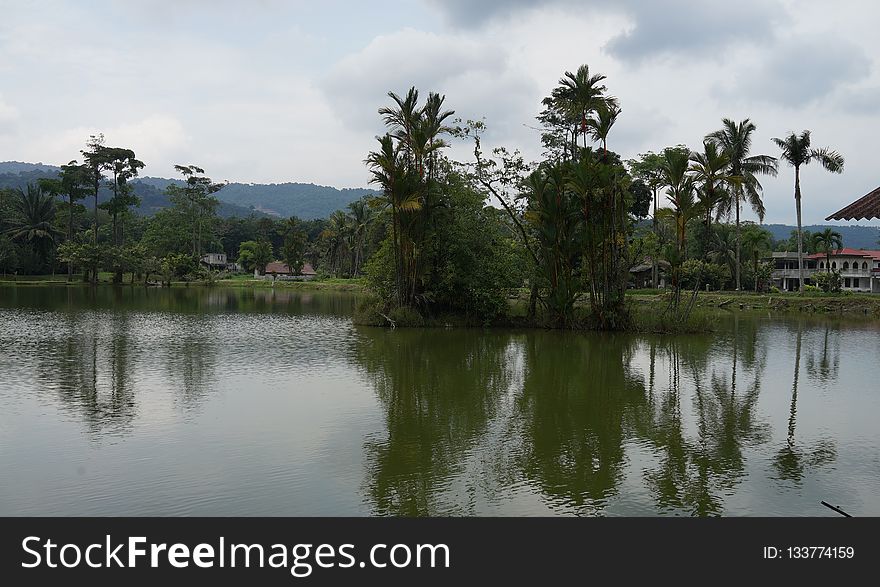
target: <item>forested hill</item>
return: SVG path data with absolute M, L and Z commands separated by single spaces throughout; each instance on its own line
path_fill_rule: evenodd
M 269 214 L 283 217 L 296 216 L 305 220 L 328 217 L 333 211 L 346 208 L 350 203 L 368 194 L 376 194 L 374 190 L 359 188 L 346 188 L 342 189 L 305 183 L 257 184 L 230 183 L 216 194 L 221 201 L 245 208 L 251 208 Z M 137 180 L 163 190 L 172 181 L 180 181 L 161 178 L 146 177 Z
M 813 233 L 820 232 L 827 228 L 831 228 L 840 234 L 845 247 L 860 249 L 880 249 L 878 242 L 880 238 L 880 228 L 869 226 L 816 225 L 803 226 L 803 230 Z M 777 224 L 765 224 L 761 226 L 768 230 L 776 241 L 785 240 L 791 236 L 792 232 L 796 230 L 796 226 Z
M 304 220 L 328 217 L 333 211 L 345 208 L 349 203 L 375 191 L 364 189 L 338 189 L 331 187 L 300 183 L 266 184 L 253 184 L 231 183 L 215 194 L 222 202 L 218 211 L 221 216 L 246 216 L 250 214 L 279 216 L 283 217 L 296 216 Z M 43 177 L 53 177 L 61 170 L 55 166 L 17 162 L 0 162 L 0 188 L 12 188 L 23 187 L 29 182 L 34 182 Z M 132 181 L 135 193 L 142 201 L 137 211 L 144 214 L 151 214 L 161 208 L 170 205 L 164 191 L 169 183 L 180 181 L 162 178 L 143 177 Z M 109 190 L 99 195 L 99 201 L 109 197 Z

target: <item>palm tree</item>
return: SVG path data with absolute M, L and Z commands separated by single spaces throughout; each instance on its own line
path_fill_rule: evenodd
M 770 233 L 765 230 L 755 226 L 751 225 L 755 229 L 746 231 L 742 236 L 742 244 L 746 250 L 750 251 L 753 262 L 753 271 L 755 282 L 754 288 L 757 293 L 759 288 L 758 277 L 758 266 L 761 253 L 768 250 L 772 247 L 772 238 Z
M 13 203 L 14 214 L 9 223 L 9 227 L 6 231 L 11 239 L 28 243 L 41 258 L 45 258 L 49 251 L 55 246 L 57 238 L 64 233 L 54 226 L 56 209 L 54 196 L 43 191 L 40 185 L 29 183 L 23 191 L 20 187 L 16 191 L 16 197 Z
M 700 207 L 694 198 L 694 178 L 688 174 L 690 152 L 685 149 L 672 148 L 664 150 L 662 166 L 662 185 L 666 187 L 667 193 L 667 198 L 673 207 L 673 217 L 675 222 L 677 247 L 679 255 L 683 256 L 685 251 L 686 233 L 687 222 L 699 213 Z
M 577 134 L 582 134 L 584 138 L 584 149 L 589 133 L 588 121 L 592 113 L 597 112 L 602 108 L 616 106 L 618 102 L 616 98 L 605 95 L 607 89 L 605 85 L 601 83 L 607 77 L 601 74 L 591 75 L 588 65 L 581 65 L 574 74 L 568 70 L 559 81 L 557 86 L 552 92 L 550 97 L 544 99 L 543 103 L 548 107 L 558 110 L 568 120 L 575 123 L 580 129 L 573 132 L 573 147 L 577 147 Z
M 390 208 L 392 217 L 392 234 L 396 273 L 396 283 L 398 302 L 403 307 L 409 299 L 406 277 L 409 273 L 409 254 L 412 247 L 407 245 L 407 236 L 403 232 L 405 227 L 401 220 L 403 214 L 420 210 L 422 206 L 420 194 L 420 180 L 407 165 L 406 156 L 399 144 L 395 145 L 391 135 L 387 134 L 377 139 L 380 145 L 379 149 L 370 153 L 365 161 L 372 175 L 370 182 L 381 187 L 382 195 L 373 200 L 381 207 Z
M 350 211 L 349 220 L 351 224 L 351 231 L 353 239 L 353 259 L 352 276 L 358 276 L 363 256 L 367 231 L 375 218 L 375 214 L 373 210 L 368 204 L 366 200 L 362 199 L 354 202 L 350 203 L 348 207 Z
M 812 241 L 814 250 L 822 250 L 826 255 L 826 270 L 830 273 L 830 258 L 833 251 L 844 248 L 841 234 L 831 228 L 827 228 L 822 232 L 812 234 Z
M 741 290 L 741 264 L 740 251 L 741 247 L 740 210 L 741 204 L 744 200 L 758 216 L 759 220 L 763 221 L 765 210 L 761 198 L 762 186 L 756 176 L 763 175 L 776 176 L 778 167 L 776 158 L 765 155 L 750 155 L 752 141 L 751 136 L 757 127 L 747 118 L 738 123 L 726 118 L 722 122 L 722 129 L 709 134 L 706 139 L 719 145 L 730 161 L 729 174 L 740 178 L 739 183 L 727 193 L 728 198 L 723 199 L 719 213 L 729 215 L 734 210 L 736 221 L 737 262 L 736 267 L 736 289 Z
M 730 188 L 734 189 L 739 178 L 729 174 L 730 157 L 724 151 L 719 149 L 716 143 L 706 140 L 703 144 L 703 152 L 692 152 L 689 158 L 691 163 L 689 169 L 694 179 L 699 185 L 697 193 L 705 215 L 705 228 L 706 232 L 704 245 L 707 253 L 709 249 L 711 237 L 711 219 L 714 209 L 722 200 Z
M 842 155 L 827 147 L 815 149 L 811 147 L 811 134 L 809 130 L 805 130 L 799 135 L 793 132 L 783 139 L 773 138 L 773 142 L 782 150 L 781 158 L 795 169 L 795 194 L 798 238 L 799 284 L 800 292 L 804 292 L 803 243 L 800 178 L 800 167 L 816 161 L 829 172 L 836 173 L 842 173 L 844 165 L 844 159 Z
M 603 151 L 607 156 L 607 138 L 612 128 L 621 112 L 621 108 L 615 103 L 610 103 L 606 102 L 597 109 L 595 116 L 589 118 L 587 121 L 588 132 L 594 140 L 601 143 Z

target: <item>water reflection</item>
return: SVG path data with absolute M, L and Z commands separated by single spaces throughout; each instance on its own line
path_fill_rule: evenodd
M 17 470 L 18 476 L 0 476 L 0 514 L 55 504 L 54 513 L 198 513 L 208 515 L 333 513 L 387 515 L 822 515 L 818 500 L 829 499 L 859 513 L 880 513 L 878 498 L 852 489 L 880 484 L 876 463 L 878 393 L 865 387 L 880 354 L 873 329 L 826 321 L 764 319 L 733 313 L 716 335 L 668 337 L 474 329 L 394 330 L 355 327 L 350 320 L 355 297 L 273 290 L 186 288 L 70 288 L 0 288 L 0 369 L 7 377 L 0 389 L 0 470 Z M 94 459 L 88 484 L 69 471 Z M 843 341 L 855 341 L 847 369 L 840 369 Z
M 498 404 L 515 378 L 513 351 L 508 336 L 489 333 L 478 337 L 467 331 L 400 330 L 362 329 L 363 339 L 354 348 L 356 360 L 373 384 L 385 415 L 385 434 L 372 436 L 365 441 L 367 475 L 366 491 L 375 514 L 416 516 L 471 513 L 468 501 L 448 501 L 445 491 L 451 477 L 461 471 L 463 459 L 498 411 Z

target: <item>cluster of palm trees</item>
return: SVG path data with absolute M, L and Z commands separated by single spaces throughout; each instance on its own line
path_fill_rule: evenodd
M 376 207 L 390 212 L 395 280 L 394 288 L 397 306 L 413 306 L 420 293 L 420 278 L 425 268 L 424 241 L 434 219 L 433 210 L 438 205 L 439 193 L 438 179 L 442 164 L 441 150 L 449 145 L 442 137 L 452 131 L 445 121 L 455 113 L 443 108 L 445 97 L 432 91 L 423 105 L 419 106 L 419 91 L 412 86 L 404 97 L 390 91 L 388 95 L 394 104 L 378 109 L 389 132 L 378 138 L 379 148 L 368 155 L 366 161 L 372 175 L 371 183 L 380 187 L 382 194 L 374 200 Z
M 314 251 L 312 255 L 323 252 L 322 257 L 329 273 L 337 277 L 345 275 L 356 277 L 361 274 L 367 248 L 368 235 L 376 219 L 376 212 L 364 198 L 349 204 L 347 211 L 338 210 L 332 213 L 328 219 L 327 227 L 321 232 L 319 246 L 323 247 L 323 251 Z
M 629 187 L 631 178 L 617 156 L 608 150 L 608 136 L 621 111 L 617 99 L 607 93 L 604 75 L 591 73 L 587 65 L 583 65 L 575 72 L 566 72 L 549 96 L 543 100 L 545 109 L 539 117 L 546 129 L 543 138 L 550 156 L 528 176 L 522 192 L 526 200 L 525 218 L 532 232 L 536 257 L 536 271 L 541 287 L 540 299 L 547 310 L 551 322 L 563 328 L 573 324 L 575 302 L 583 292 L 589 296 L 592 326 L 601 329 L 616 329 L 624 326 L 627 319 L 623 300 L 629 265 L 627 242 Z M 588 141 L 594 141 L 599 147 L 598 151 L 589 146 Z
M 741 252 L 743 248 L 741 222 L 742 207 L 748 205 L 762 222 L 765 212 L 759 176 L 775 177 L 778 172 L 778 160 L 770 155 L 752 155 L 752 137 L 757 127 L 749 118 L 738 122 L 725 118 L 720 129 L 705 136 L 701 151 L 691 151 L 684 146 L 666 148 L 659 157 L 642 156 L 642 162 L 651 161 L 653 166 L 634 167 L 634 173 L 650 182 L 656 188 L 664 188 L 671 207 L 659 210 L 654 215 L 660 219 L 667 217 L 675 228 L 676 246 L 668 250 L 667 259 L 673 267 L 673 281 L 675 281 L 675 268 L 684 260 L 689 220 L 701 218 L 704 225 L 705 235 L 703 250 L 707 258 L 711 250 L 711 222 L 723 218 L 734 218 L 736 240 L 735 249 L 734 278 L 736 290 L 742 289 L 741 269 L 742 265 Z M 809 130 L 799 134 L 791 133 L 783 139 L 777 138 L 772 139 L 782 150 L 781 159 L 795 168 L 795 197 L 797 214 L 799 266 L 803 268 L 803 251 L 801 221 L 800 167 L 815 160 L 826 169 L 836 173 L 843 171 L 843 156 L 827 148 L 817 149 L 811 148 Z M 754 252 L 756 243 L 751 242 L 749 248 Z M 801 290 L 803 290 L 803 270 L 801 269 Z

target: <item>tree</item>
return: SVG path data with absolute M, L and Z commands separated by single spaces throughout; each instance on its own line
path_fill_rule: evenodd
M 775 158 L 765 155 L 750 155 L 753 134 L 758 127 L 747 118 L 737 123 L 730 119 L 724 117 L 721 129 L 707 135 L 706 140 L 718 144 L 729 161 L 729 175 L 739 178 L 738 183 L 725 193 L 728 197 L 722 199 L 720 212 L 728 216 L 733 210 L 736 221 L 736 244 L 737 251 L 736 274 L 736 289 L 741 290 L 741 246 L 740 211 L 742 202 L 746 201 L 762 222 L 765 211 L 761 197 L 762 187 L 756 175 L 768 175 L 774 178 L 777 174 L 777 162 Z
M 120 217 L 124 217 L 130 206 L 139 204 L 139 200 L 128 183 L 130 179 L 137 176 L 140 169 L 144 168 L 144 163 L 136 158 L 134 151 L 130 149 L 117 147 L 106 147 L 103 151 L 107 169 L 112 172 L 113 176 L 111 187 L 113 194 L 111 198 L 101 206 L 111 215 L 111 244 L 121 250 L 124 243 L 124 232 L 123 225 L 120 221 Z M 114 283 L 122 283 L 122 263 L 114 263 Z M 116 256 L 121 259 L 121 255 Z
M 27 184 L 25 191 L 20 188 L 16 191 L 17 198 L 14 202 L 14 209 L 16 213 L 9 222 L 10 226 L 6 231 L 12 240 L 26 243 L 42 259 L 46 259 L 62 233 L 54 225 L 55 211 L 55 201 L 53 196 L 49 193 L 44 192 L 38 184 Z
M 286 233 L 282 250 L 282 258 L 289 268 L 291 273 L 295 275 L 301 274 L 304 263 L 304 257 L 306 246 L 307 238 L 305 233 L 302 229 L 299 219 L 295 217 L 291 217 L 286 222 Z
M 760 269 L 759 264 L 760 256 L 771 249 L 772 245 L 772 234 L 754 224 L 748 224 L 741 237 L 741 244 L 750 253 L 753 263 L 753 272 L 755 281 L 754 288 L 757 293 L 760 283 L 759 277 Z
M 663 169 L 664 155 L 651 152 L 639 154 L 637 159 L 626 161 L 631 174 L 650 188 L 653 202 L 652 227 L 655 239 L 659 243 L 660 239 L 658 232 L 658 221 L 657 217 L 658 205 L 658 193 L 663 184 Z M 652 284 L 656 288 L 659 278 L 656 254 L 652 258 Z
M 110 165 L 110 157 L 108 151 L 108 147 L 104 146 L 104 134 L 99 134 L 90 136 L 87 142 L 87 149 L 80 151 L 84 158 L 84 165 L 88 168 L 90 177 L 91 189 L 94 199 L 93 244 L 97 245 L 98 241 L 98 233 L 99 219 L 98 212 L 99 208 L 98 201 L 100 186 L 103 176 L 104 171 L 108 170 Z M 95 268 L 92 275 L 92 282 L 97 284 L 97 268 Z
M 686 148 L 673 147 L 664 150 L 661 166 L 661 185 L 666 188 L 667 198 L 672 205 L 673 214 L 676 232 L 676 242 L 679 254 L 683 257 L 685 253 L 686 233 L 688 221 L 699 213 L 699 207 L 694 198 L 695 179 L 689 174 L 689 165 L 690 151 Z
M 841 234 L 831 228 L 827 228 L 819 233 L 814 233 L 811 238 L 813 250 L 820 250 L 826 254 L 826 271 L 831 272 L 831 262 L 830 260 L 832 252 L 843 248 L 843 242 Z
M 798 242 L 799 287 L 802 294 L 804 290 L 803 243 L 801 201 L 800 174 L 800 168 L 814 161 L 818 162 L 826 170 L 833 173 L 842 173 L 844 165 L 844 157 L 837 152 L 826 147 L 822 148 L 811 148 L 811 134 L 809 130 L 805 130 L 799 135 L 793 132 L 783 138 L 772 138 L 773 142 L 781 149 L 781 158 L 794 168 L 795 174 L 795 181 L 794 194 L 796 206 Z
M 368 230 L 375 219 L 375 212 L 364 198 L 349 204 L 351 231 L 353 241 L 352 252 L 353 257 L 352 262 L 352 276 L 355 277 L 359 274 L 364 257 L 365 242 Z
M 191 229 L 192 247 L 191 254 L 196 257 L 200 257 L 203 253 L 203 233 L 206 226 L 213 232 L 213 226 L 219 201 L 213 194 L 224 187 L 226 183 L 215 183 L 208 177 L 204 175 L 205 170 L 194 165 L 174 165 L 175 169 L 184 176 L 185 186 L 170 184 L 166 190 L 172 203 L 184 210 Z
M 43 190 L 48 192 L 57 197 L 68 197 L 68 224 L 67 241 L 72 242 L 74 238 L 74 209 L 77 201 L 85 198 L 89 194 L 90 172 L 89 167 L 85 165 L 79 165 L 75 160 L 61 166 L 61 173 L 59 179 L 49 178 L 41 179 L 40 184 Z M 68 262 L 68 282 L 72 279 L 74 263 Z
M 703 152 L 691 152 L 689 170 L 697 185 L 697 192 L 700 203 L 705 215 L 705 232 L 704 251 L 708 254 L 712 237 L 711 228 L 711 218 L 716 206 L 722 201 L 725 193 L 735 189 L 739 178 L 729 174 L 730 157 L 724 152 L 720 151 L 716 143 L 706 140 L 703 144 Z
M 238 259 L 239 262 L 246 270 L 251 271 L 255 269 L 262 273 L 266 267 L 272 260 L 273 254 L 271 244 L 267 241 L 262 240 L 258 241 L 246 241 L 240 244 Z

